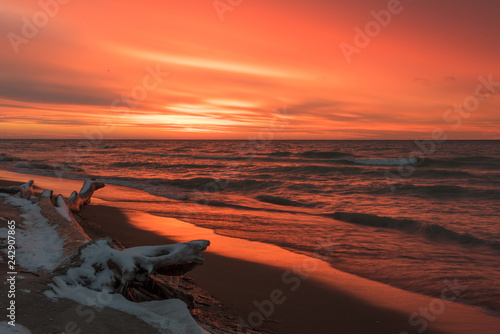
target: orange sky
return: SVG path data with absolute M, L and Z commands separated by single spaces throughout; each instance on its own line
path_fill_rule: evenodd
M 452 139 L 499 139 L 500 111 L 500 45 L 498 41 L 500 2 L 484 0 L 476 1 L 412 0 L 398 1 L 282 0 L 219 0 L 219 6 L 226 6 L 227 11 L 218 13 L 212 0 L 153 1 L 41 0 L 3 0 L 0 15 L 0 138 L 85 138 L 86 132 L 110 138 L 201 139 L 245 139 L 270 129 L 276 110 L 286 108 L 288 114 L 279 117 L 286 125 L 272 136 L 278 139 L 428 139 L 435 128 L 442 128 Z M 347 61 L 340 44 L 355 46 L 355 26 L 364 30 L 367 23 L 374 20 L 371 11 L 387 10 L 388 6 L 393 9 L 390 22 L 373 33 L 367 46 L 361 47 Z M 466 117 L 458 111 L 444 113 L 455 104 L 461 104 L 467 99 L 478 103 Z M 495 82 L 489 89 L 481 88 L 477 97 L 478 76 L 489 77 Z M 35 32 L 22 25 L 34 21 L 40 25 Z M 53 12 L 45 14 L 40 3 L 46 3 Z M 112 127 L 103 130 L 102 123 Z

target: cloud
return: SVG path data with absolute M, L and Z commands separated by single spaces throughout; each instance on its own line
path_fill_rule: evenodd
M 425 78 L 418 77 L 413 79 L 413 82 L 427 86 L 431 84 L 431 81 L 430 80 Z
M 103 91 L 97 88 L 92 88 L 77 86 L 66 84 L 57 84 L 31 78 L 14 78 L 4 77 L 0 79 L 0 97 L 6 99 L 13 101 L 29 102 L 34 103 L 57 104 L 98 106 L 109 105 L 113 99 L 111 96 L 104 96 Z
M 98 123 L 94 123 L 81 120 L 76 120 L 72 118 L 71 119 L 55 118 L 43 118 L 37 119 L 33 117 L 4 117 L 6 118 L 0 116 L 0 122 L 9 123 L 35 124 L 57 125 L 74 126 L 91 126 L 98 125 Z
M 287 106 L 288 112 L 291 115 L 296 119 L 300 119 L 310 117 L 320 118 L 325 120 L 346 121 L 351 121 L 359 119 L 362 115 L 348 111 L 354 104 L 342 101 L 322 99 L 313 99 L 300 103 Z

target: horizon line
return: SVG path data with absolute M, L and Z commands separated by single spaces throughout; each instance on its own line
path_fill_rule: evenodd
M 80 141 L 84 140 L 94 142 L 102 142 L 107 140 L 120 141 L 208 141 L 260 141 L 257 139 L 250 138 L 244 139 L 211 139 L 207 138 L 197 139 L 166 139 L 130 138 L 114 138 L 104 139 L 74 138 L 0 138 L 0 140 L 47 140 L 60 141 L 67 140 L 74 141 Z M 275 141 L 423 141 L 434 140 L 427 138 L 418 138 L 414 139 L 271 139 L 261 140 L 266 142 Z M 451 141 L 500 141 L 500 139 L 480 139 L 476 138 L 472 139 L 462 139 L 447 139 L 442 142 Z

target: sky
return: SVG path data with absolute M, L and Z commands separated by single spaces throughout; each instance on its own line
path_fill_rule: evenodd
M 125 1 L 69 0 L 0 0 L 0 138 L 35 138 L 74 139 L 84 138 L 205 139 L 243 139 L 261 137 L 280 139 L 431 139 L 437 129 L 451 139 L 500 139 L 500 44 L 498 38 L 500 5 L 499 1 L 431 0 L 356 0 L 350 1 L 328 0 L 136 0 Z

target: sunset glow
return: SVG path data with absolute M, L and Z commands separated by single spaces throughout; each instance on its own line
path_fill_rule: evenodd
M 161 1 L 149 0 L 120 2 L 43 0 L 39 2 L 21 0 L 4 2 L 0 16 L 1 46 L 0 101 L 0 138 L 84 138 L 89 131 L 96 131 L 104 122 L 113 129 L 102 134 L 107 138 L 196 139 L 246 139 L 270 128 L 278 110 L 286 110 L 286 126 L 275 132 L 273 139 L 430 139 L 433 129 L 442 128 L 451 139 L 499 139 L 500 46 L 496 32 L 500 31 L 499 3 L 491 1 L 382 1 L 298 0 L 273 2 L 257 0 L 236 1 L 224 12 L 211 1 Z M 372 20 L 376 24 L 362 37 L 356 37 L 357 26 L 363 32 Z M 341 47 L 342 43 L 357 50 L 349 54 Z M 381 11 L 393 14 L 385 19 Z M 465 105 L 462 109 L 453 109 L 453 105 Z

